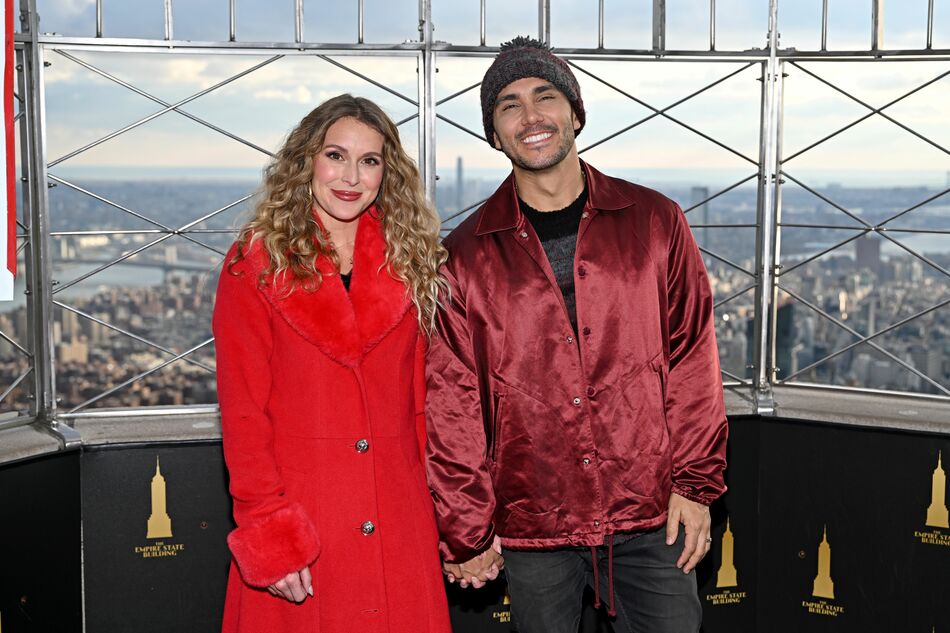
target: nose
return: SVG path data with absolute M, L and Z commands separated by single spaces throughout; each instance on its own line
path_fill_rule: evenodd
M 341 180 L 349 186 L 354 186 L 360 182 L 359 173 L 359 167 L 357 162 L 353 161 L 348 161 L 344 168 Z
M 524 106 L 522 113 L 524 122 L 526 126 L 532 126 L 544 119 L 539 109 L 537 109 L 533 103 L 529 103 Z

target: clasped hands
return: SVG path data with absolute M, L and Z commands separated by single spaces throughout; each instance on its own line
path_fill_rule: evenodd
M 495 535 L 492 545 L 485 551 L 466 562 L 458 564 L 450 563 L 443 563 L 443 571 L 446 575 L 449 582 L 453 583 L 457 580 L 462 588 L 466 588 L 470 584 L 477 589 L 485 585 L 487 581 L 496 579 L 499 573 L 504 567 L 504 559 L 501 554 L 501 539 Z

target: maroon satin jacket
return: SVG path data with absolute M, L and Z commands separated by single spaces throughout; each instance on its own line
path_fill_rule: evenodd
M 452 301 L 440 314 L 427 356 L 427 472 L 440 528 L 442 555 L 450 562 L 466 561 L 489 546 L 497 533 L 512 550 L 603 544 L 606 535 L 652 529 L 664 524 L 671 491 L 707 505 L 723 493 L 727 429 L 714 328 L 712 299 L 705 268 L 683 212 L 675 203 L 655 191 L 604 175 L 584 163 L 589 194 L 578 232 L 574 269 L 578 333 L 574 332 L 559 289 L 541 243 L 518 207 L 513 175 L 444 241 L 451 255 L 444 270 L 452 289 Z

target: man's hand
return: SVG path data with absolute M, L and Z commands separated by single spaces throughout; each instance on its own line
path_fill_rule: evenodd
M 312 579 L 309 567 L 305 567 L 297 572 L 292 572 L 288 574 L 282 579 L 273 584 L 268 586 L 267 589 L 272 595 L 280 597 L 292 602 L 299 603 L 303 602 L 307 595 L 313 597 Z
M 671 545 L 676 541 L 680 523 L 685 527 L 685 548 L 677 561 L 677 567 L 688 573 L 693 570 L 709 550 L 711 546 L 711 519 L 708 506 L 690 500 L 673 492 L 670 498 L 666 531 L 666 544 Z
M 501 554 L 501 537 L 495 536 L 491 547 L 467 562 L 459 564 L 443 563 L 443 570 L 450 583 L 458 580 L 461 587 L 465 588 L 470 584 L 475 588 L 481 588 L 487 581 L 496 579 L 500 571 L 504 566 L 504 560 Z

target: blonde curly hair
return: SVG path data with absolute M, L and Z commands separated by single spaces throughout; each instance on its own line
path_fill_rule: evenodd
M 316 291 L 322 283 L 322 276 L 315 263 L 320 256 L 329 257 L 339 268 L 339 260 L 330 240 L 314 218 L 310 186 L 313 176 L 313 159 L 322 148 L 328 128 L 340 118 L 351 117 L 378 131 L 384 137 L 383 150 L 384 175 L 376 203 L 379 211 L 386 244 L 385 262 L 392 275 L 404 283 L 417 310 L 420 327 L 429 334 L 432 330 L 441 295 L 448 292 L 447 283 L 438 271 L 448 256 L 439 239 L 439 218 L 425 197 L 417 167 L 403 149 L 396 126 L 377 104 L 365 98 L 344 94 L 328 100 L 306 115 L 289 134 L 283 146 L 265 170 L 262 197 L 255 210 L 255 215 L 240 231 L 235 255 L 228 265 L 228 270 L 244 258 L 251 243 L 259 238 L 270 257 L 270 264 L 260 275 L 261 284 L 268 275 L 290 277 L 289 292 L 297 286 L 308 292 Z

